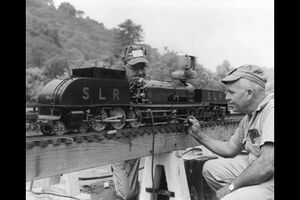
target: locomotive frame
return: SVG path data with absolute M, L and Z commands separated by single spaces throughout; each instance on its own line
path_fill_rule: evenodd
M 127 126 L 134 128 L 144 125 L 158 123 L 171 123 L 185 120 L 187 116 L 192 115 L 202 121 L 222 120 L 229 113 L 224 92 L 220 91 L 201 89 L 196 89 L 191 85 L 178 85 L 168 82 L 157 81 L 140 78 L 129 83 L 126 77 L 125 71 L 104 68 L 90 67 L 91 68 L 72 69 L 72 76 L 63 80 L 56 79 L 49 82 L 43 89 L 38 98 L 38 102 L 39 108 L 38 112 L 41 131 L 44 135 L 61 135 L 71 131 L 87 132 L 91 130 L 99 132 L 105 129 L 121 129 Z

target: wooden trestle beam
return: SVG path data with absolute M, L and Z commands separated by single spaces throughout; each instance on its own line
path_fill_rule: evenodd
M 64 143 L 58 145 L 50 144 L 45 147 L 35 146 L 26 150 L 26 181 L 28 181 L 45 178 L 60 174 L 70 173 L 76 171 L 92 168 L 125 160 L 152 155 L 151 154 L 152 146 L 152 133 L 155 133 L 154 152 L 156 154 L 185 149 L 189 147 L 198 146 L 198 142 L 190 136 L 186 134 L 182 126 L 172 124 L 174 125 L 162 125 L 155 127 L 143 127 L 132 130 L 133 135 L 125 137 L 124 136 L 120 137 L 116 135 L 111 138 L 104 137 L 104 138 L 91 141 L 85 140 L 81 142 L 74 141 L 68 144 Z M 203 128 L 203 132 L 215 138 L 227 140 L 236 128 L 239 123 L 229 123 L 231 124 L 226 124 Z

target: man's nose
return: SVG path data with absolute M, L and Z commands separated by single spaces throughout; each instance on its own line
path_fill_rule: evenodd
M 143 70 L 138 70 L 137 73 L 138 75 L 143 76 L 144 74 Z

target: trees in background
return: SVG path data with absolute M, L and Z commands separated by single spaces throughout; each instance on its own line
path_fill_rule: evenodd
M 114 43 L 113 47 L 114 47 L 113 53 L 116 58 L 118 57 L 122 49 L 129 45 L 134 44 L 136 44 L 142 42 L 143 34 L 144 33 L 142 28 L 141 25 L 138 25 L 134 23 L 131 19 L 127 19 L 122 23 L 118 25 L 118 28 L 113 29 L 114 31 Z
M 231 66 L 228 60 L 224 60 L 222 64 L 217 66 L 216 69 L 216 74 L 219 79 L 219 80 L 223 79 L 230 70 Z
M 50 80 L 59 78 L 59 77 L 64 75 L 65 71 L 67 71 L 68 65 L 68 60 L 64 57 L 57 55 L 53 57 L 52 57 L 48 60 L 47 61 L 44 66 L 43 71 L 43 75 L 48 78 L 47 79 L 46 82 L 50 81 Z
M 69 3 L 65 2 L 62 2 L 58 8 L 58 12 L 59 11 L 63 13 L 68 17 L 75 17 L 77 13 L 76 9 Z
M 43 71 L 41 68 L 33 67 L 31 68 L 27 68 L 26 71 L 26 102 L 31 102 L 36 100 L 38 94 L 44 86 L 46 77 L 43 75 Z

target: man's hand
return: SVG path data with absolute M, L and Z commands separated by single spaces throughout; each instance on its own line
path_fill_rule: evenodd
M 229 190 L 229 185 L 227 185 L 223 187 L 216 191 L 216 195 L 218 199 L 221 199 L 228 194 L 232 192 Z
M 200 129 L 200 125 L 198 120 L 193 116 L 189 116 L 187 119 L 187 122 L 189 126 L 188 131 L 189 134 L 193 136 L 197 135 L 198 132 L 199 134 Z

